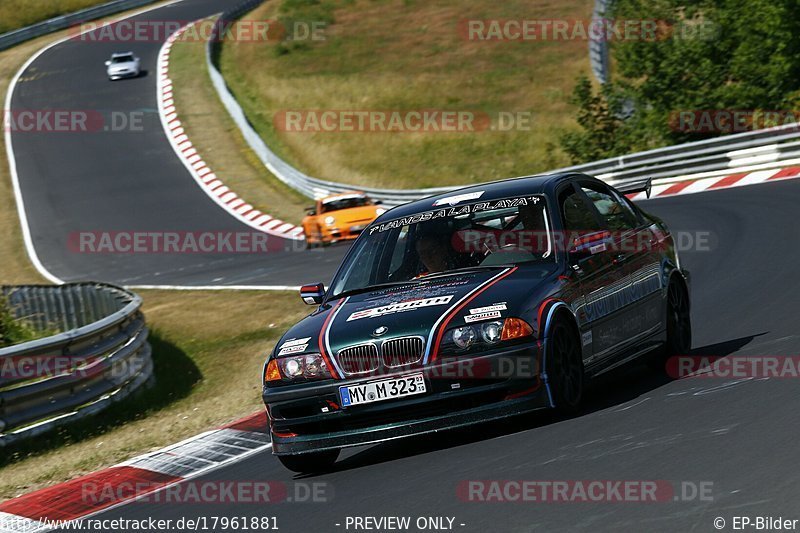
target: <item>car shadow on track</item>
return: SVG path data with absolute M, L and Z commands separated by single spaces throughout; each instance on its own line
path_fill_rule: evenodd
M 475 426 L 449 430 L 438 433 L 400 439 L 371 446 L 337 462 L 332 470 L 327 473 L 349 470 L 479 442 L 532 430 L 572 418 L 579 418 L 632 401 L 675 380 L 663 371 L 653 370 L 643 362 L 635 362 L 620 367 L 591 381 L 585 392 L 584 407 L 579 413 L 566 417 L 548 409 L 480 424 L 480 431 L 475 431 Z M 708 356 L 725 357 L 738 351 L 757 337 L 766 333 L 760 333 L 692 349 L 688 356 Z M 312 478 L 320 474 L 297 474 L 294 479 Z

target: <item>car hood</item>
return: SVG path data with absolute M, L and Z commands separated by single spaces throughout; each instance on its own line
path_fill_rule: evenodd
M 133 62 L 117 63 L 108 66 L 108 71 L 117 71 L 124 70 L 135 69 L 138 63 L 131 61 Z
M 555 265 L 539 265 L 520 267 L 501 267 L 436 278 L 406 285 L 359 294 L 331 301 L 301 321 L 288 331 L 275 347 L 274 355 L 281 356 L 306 352 L 321 352 L 334 356 L 343 348 L 369 342 L 378 342 L 398 337 L 419 336 L 424 337 L 426 351 L 432 349 L 437 331 L 457 325 L 513 316 L 523 318 L 534 326 L 536 304 L 552 292 Z M 491 314 L 470 318 L 483 312 Z
M 327 213 L 323 213 L 321 217 L 333 216 L 336 220 L 336 224 L 350 224 L 358 222 L 370 222 L 377 217 L 377 211 L 378 207 L 371 205 L 338 210 Z

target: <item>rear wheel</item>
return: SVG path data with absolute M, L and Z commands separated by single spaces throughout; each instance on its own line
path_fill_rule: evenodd
M 584 372 L 581 349 L 574 328 L 561 321 L 555 323 L 551 334 L 549 356 L 547 362 L 550 366 L 548 370 L 548 379 L 556 408 L 561 412 L 572 413 L 578 410 L 582 400 L 584 380 Z
M 339 455 L 340 449 L 296 455 L 277 456 L 285 468 L 298 473 L 315 473 L 324 472 L 332 468 Z

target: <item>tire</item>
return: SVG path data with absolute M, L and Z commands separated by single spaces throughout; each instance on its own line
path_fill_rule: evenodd
M 666 356 L 685 355 L 691 350 L 692 338 L 689 300 L 685 288 L 678 282 L 672 281 L 668 287 L 667 304 L 667 331 Z
M 335 450 L 329 450 L 298 455 L 293 455 L 277 456 L 284 467 L 291 471 L 298 473 L 316 473 L 328 471 L 333 467 L 341 451 L 337 449 Z
M 675 356 L 688 354 L 691 349 L 692 339 L 689 300 L 686 290 L 682 284 L 676 281 L 670 281 L 667 292 L 666 315 L 666 325 L 667 337 L 664 347 L 648 360 L 649 365 L 654 371 L 665 372 L 668 359 Z
M 565 414 L 573 414 L 580 409 L 583 396 L 584 380 L 584 372 L 581 347 L 574 327 L 563 321 L 558 321 L 554 323 L 549 343 L 549 351 L 547 355 L 548 375 L 553 401 L 557 410 Z

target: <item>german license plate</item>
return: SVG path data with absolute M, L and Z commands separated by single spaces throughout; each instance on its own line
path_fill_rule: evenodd
M 339 389 L 342 407 L 346 407 L 426 393 L 426 386 L 422 373 L 395 378 L 341 387 Z

